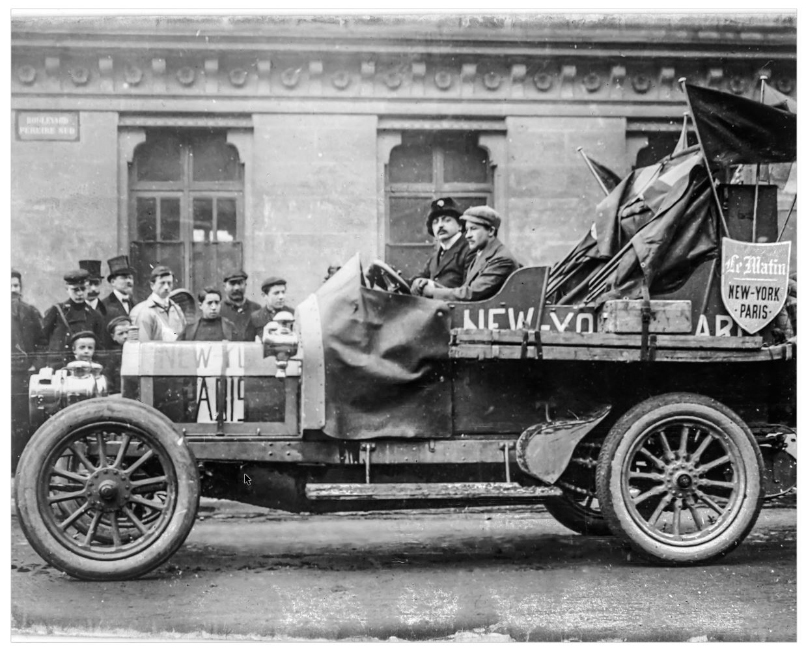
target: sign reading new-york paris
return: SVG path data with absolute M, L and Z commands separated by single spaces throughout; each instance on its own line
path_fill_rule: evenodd
M 750 334 L 754 334 L 771 322 L 784 306 L 787 295 L 789 270 L 789 262 L 791 242 L 770 243 L 750 243 L 723 238 L 722 251 L 722 274 L 721 291 L 723 302 L 729 313 L 740 326 Z

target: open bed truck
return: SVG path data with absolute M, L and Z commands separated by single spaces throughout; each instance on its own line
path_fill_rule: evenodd
M 760 230 L 777 239 L 777 212 L 754 209 L 750 235 L 742 200 L 731 209 L 731 198 L 755 188 L 707 185 L 699 159 L 688 167 L 678 193 L 674 184 L 654 205 L 649 191 L 636 190 L 637 176 L 625 180 L 620 192 L 636 191 L 647 219 L 630 235 L 623 209 L 613 212 L 629 236 L 611 257 L 597 255 L 586 240 L 556 267 L 526 267 L 514 272 L 495 296 L 475 303 L 450 303 L 409 296 L 405 281 L 379 261 L 364 271 L 355 257 L 297 309 L 293 332 L 285 322 L 266 330 L 261 343 L 127 342 L 121 359 L 122 396 L 81 399 L 47 418 L 26 447 L 18 468 L 15 490 L 20 524 L 32 546 L 49 563 L 75 577 L 100 580 L 132 579 L 157 567 L 180 547 L 194 524 L 200 494 L 293 511 L 319 512 L 543 501 L 552 516 L 579 534 L 618 535 L 649 561 L 680 566 L 712 560 L 734 549 L 752 529 L 765 497 L 780 496 L 795 485 L 795 460 L 789 451 L 795 427 L 795 345 L 783 300 L 770 289 L 771 318 L 751 336 L 731 316 L 732 302 L 722 299 L 722 285 L 732 282 L 724 241 L 752 242 Z M 696 232 L 714 234 L 710 242 L 694 241 L 682 254 L 682 264 L 655 277 L 675 280 L 649 284 L 640 254 L 634 270 L 618 265 L 680 200 L 686 202 L 678 238 L 692 218 L 701 219 Z M 686 154 L 661 163 L 651 177 L 657 179 Z M 33 397 L 32 412 L 44 407 Z

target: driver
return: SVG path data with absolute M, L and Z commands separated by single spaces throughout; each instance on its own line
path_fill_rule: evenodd
M 500 215 L 493 209 L 487 206 L 476 206 L 468 209 L 459 219 L 465 222 L 466 229 L 465 236 L 473 258 L 461 286 L 454 288 L 439 287 L 430 279 L 422 288 L 422 296 L 450 301 L 478 301 L 491 297 L 498 291 L 505 281 L 520 265 L 497 237 L 501 221 Z
M 429 280 L 434 281 L 434 286 L 449 288 L 461 287 L 466 272 L 472 262 L 473 256 L 469 248 L 467 239 L 463 235 L 463 227 L 459 220 L 461 214 L 452 198 L 447 197 L 437 199 L 431 203 L 431 209 L 426 219 L 426 228 L 429 234 L 436 238 L 437 247 L 428 259 L 422 271 L 411 280 L 411 291 L 413 295 L 422 295 L 422 290 Z

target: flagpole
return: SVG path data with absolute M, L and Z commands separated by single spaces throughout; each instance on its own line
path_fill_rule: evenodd
M 796 193 L 783 226 L 780 231 L 776 242 L 780 242 L 781 238 L 782 237 L 789 220 L 794 209 L 797 197 Z
M 704 147 L 702 147 L 702 139 L 700 135 L 694 110 L 691 106 L 685 86 L 686 78 L 681 76 L 678 81 L 682 88 L 686 96 L 686 100 L 689 106 L 692 121 L 698 141 L 703 149 L 703 158 L 710 183 L 712 189 L 725 236 L 730 237 L 728 226 L 724 215 L 715 183 L 708 159 Z
M 608 189 L 595 170 L 592 164 L 584 152 L 581 146 L 577 148 L 577 152 L 580 153 L 589 169 L 596 179 L 598 183 L 606 196 L 609 194 Z
M 755 243 L 757 239 L 757 229 L 758 207 L 760 172 L 760 163 L 756 163 L 755 184 L 752 229 L 752 242 Z M 761 82 L 760 97 L 760 102 L 763 103 L 764 99 L 767 76 L 762 74 L 760 77 Z

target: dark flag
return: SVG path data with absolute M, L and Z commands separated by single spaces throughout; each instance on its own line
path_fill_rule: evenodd
M 700 143 L 707 159 L 713 165 L 723 167 L 740 164 L 791 162 L 796 159 L 796 116 L 790 112 L 748 99 L 717 91 L 692 85 L 686 85 L 687 97 Z
M 622 179 L 617 174 L 607 167 L 589 156 L 586 156 L 591 166 L 592 171 L 594 172 L 599 179 L 602 185 L 606 188 L 608 192 L 611 192 L 621 183 Z

